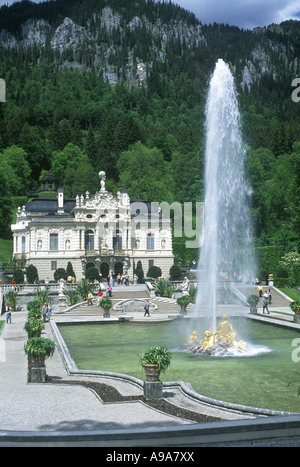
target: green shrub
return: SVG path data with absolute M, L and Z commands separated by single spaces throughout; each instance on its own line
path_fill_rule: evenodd
M 17 292 L 13 290 L 9 290 L 9 291 L 5 293 L 5 300 L 8 304 L 9 305 L 15 307 L 17 303 L 18 297 L 18 292 Z
M 99 306 L 102 308 L 111 308 L 112 304 L 112 302 L 109 298 L 105 297 L 100 301 Z
M 14 280 L 16 284 L 23 284 L 24 282 L 24 274 L 22 270 L 23 269 L 18 268 L 14 271 L 13 276 L 13 280 Z
M 65 269 L 63 268 L 58 268 L 54 273 L 54 279 L 57 281 L 61 280 L 59 279 L 64 279 L 66 282 L 67 278 L 67 273 Z
M 176 289 L 176 286 L 173 284 L 168 280 L 161 278 L 154 284 L 156 290 L 160 296 L 165 296 L 172 297 L 172 296 Z
M 49 339 L 41 337 L 32 337 L 27 340 L 27 341 L 24 346 L 24 350 L 25 352 L 28 356 L 28 358 L 32 358 L 43 357 L 47 358 L 52 356 L 55 350 L 55 345 L 53 341 Z
M 74 277 L 76 280 L 76 278 L 73 268 L 72 263 L 69 261 L 67 265 L 66 271 L 67 275 L 67 277 Z
M 143 270 L 141 261 L 138 261 L 135 271 L 136 276 L 137 274 L 138 279 L 138 283 L 142 283 L 144 278 L 144 272 Z
M 172 280 L 180 280 L 182 276 L 182 272 L 180 267 L 176 265 L 172 265 L 170 269 L 170 275 Z
M 30 284 L 32 284 L 36 281 L 34 280 L 38 280 L 38 272 L 36 267 L 32 265 L 29 265 L 26 269 L 26 274 L 27 282 Z
M 66 290 L 65 294 L 68 298 L 69 300 L 70 306 L 75 305 L 79 300 L 79 295 L 77 291 L 75 290 Z
M 153 279 L 160 277 L 162 274 L 161 269 L 159 267 L 155 266 L 151 266 L 148 271 L 147 273 L 147 277 L 150 278 L 155 278 Z
M 83 301 L 87 300 L 87 298 L 89 291 L 92 292 L 93 292 L 93 285 L 89 283 L 90 282 L 86 280 L 82 280 L 82 281 L 78 283 L 76 287 L 76 291 Z
M 24 328 L 27 333 L 29 338 L 34 337 L 40 337 L 42 331 L 45 327 L 44 323 L 39 319 L 29 319 L 25 324 Z
M 139 360 L 141 365 L 148 364 L 153 364 L 157 365 L 157 367 L 158 371 L 164 373 L 170 365 L 171 361 L 171 354 L 166 347 L 156 346 L 154 347 L 150 347 L 147 351 L 140 355 Z
M 95 267 L 91 267 L 87 269 L 85 275 L 86 279 L 90 281 L 90 282 L 94 282 L 95 280 L 99 280 L 99 272 L 97 268 Z

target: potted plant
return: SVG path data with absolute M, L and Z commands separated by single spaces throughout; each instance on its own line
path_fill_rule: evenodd
M 190 302 L 190 297 L 186 295 L 184 295 L 176 299 L 177 304 L 180 306 L 180 314 L 185 314 L 187 313 L 186 309 Z
M 27 333 L 29 338 L 34 337 L 40 337 L 42 332 L 42 331 L 45 327 L 44 323 L 39 319 L 29 319 L 25 324 L 24 328 Z
M 41 337 L 30 337 L 27 341 L 24 346 L 24 350 L 28 357 L 28 382 L 45 382 L 46 378 L 45 360 L 53 355 L 55 349 L 55 345 L 53 341 L 47 338 Z
M 18 292 L 14 291 L 15 290 L 11 290 L 6 293 L 5 294 L 5 299 L 7 303 L 11 308 L 14 311 L 16 308 L 16 306 L 18 298 Z
M 168 297 L 172 297 L 172 296 L 176 289 L 176 286 L 170 283 L 170 281 L 166 279 L 160 278 L 154 285 L 157 293 L 158 295 Z
M 292 302 L 291 301 L 290 306 L 291 310 L 294 311 L 295 315 L 294 317 L 294 321 L 298 323 L 300 322 L 300 300 L 297 300 Z
M 247 297 L 247 303 L 249 304 L 250 308 L 250 313 L 253 314 L 257 313 L 257 304 L 259 301 L 259 297 L 255 295 L 251 295 Z
M 69 289 L 71 290 L 66 290 L 66 296 L 68 297 L 70 306 L 72 306 L 79 302 L 79 295 L 77 291 L 75 290 L 73 290 Z
M 147 381 L 158 381 L 159 379 L 160 373 L 164 373 L 170 365 L 171 361 L 171 354 L 166 347 L 160 346 L 153 346 L 155 347 L 150 347 L 147 351 L 140 355 L 140 364 L 144 367 Z
M 112 306 L 112 302 L 109 298 L 105 297 L 99 302 L 99 306 L 104 309 L 103 317 L 110 317 L 110 309 Z

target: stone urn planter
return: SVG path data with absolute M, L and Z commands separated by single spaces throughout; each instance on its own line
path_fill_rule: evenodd
M 187 313 L 187 306 L 188 306 L 190 302 L 190 298 L 188 295 L 184 295 L 176 299 L 177 304 L 180 306 L 180 315 L 186 315 Z
M 99 302 L 99 306 L 104 309 L 103 314 L 103 318 L 109 318 L 110 316 L 110 310 L 112 306 L 112 302 L 109 298 L 105 297 Z
M 259 297 L 258 297 L 255 295 L 251 295 L 247 297 L 247 303 L 249 304 L 250 308 L 250 314 L 257 314 L 257 304 L 259 301 Z
M 41 337 L 32 337 L 27 340 L 24 346 L 24 350 L 28 357 L 28 383 L 42 383 L 46 381 L 47 377 L 46 371 L 45 360 L 53 355 L 55 348 L 54 342 L 49 339 Z
M 147 400 L 155 399 L 159 399 L 163 397 L 162 389 L 163 385 L 159 379 L 160 373 L 164 373 L 170 365 L 171 359 L 171 355 L 166 347 L 155 346 L 157 347 L 151 347 L 145 352 L 140 356 L 140 363 L 144 368 L 146 377 L 146 381 L 144 381 L 144 395 Z
M 155 381 L 159 381 L 160 372 L 158 369 L 158 368 L 157 364 L 148 364 L 144 363 L 143 366 L 145 371 L 146 381 L 150 381 L 154 382 Z
M 294 313 L 294 322 L 296 323 L 300 323 L 300 300 L 298 300 L 290 303 L 290 307 Z

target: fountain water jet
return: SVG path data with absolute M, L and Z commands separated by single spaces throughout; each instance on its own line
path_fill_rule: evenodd
M 244 169 L 246 151 L 242 140 L 240 118 L 236 93 L 233 76 L 228 65 L 220 58 L 215 67 L 210 83 L 206 109 L 205 185 L 203 244 L 200 251 L 196 309 L 199 316 L 207 316 L 211 319 L 210 329 L 215 333 L 217 326 L 217 293 L 218 287 L 228 276 L 231 280 L 234 274 L 242 276 L 244 281 L 250 282 L 254 276 L 255 264 L 253 257 L 251 226 L 249 211 L 249 197 L 251 190 L 245 178 Z

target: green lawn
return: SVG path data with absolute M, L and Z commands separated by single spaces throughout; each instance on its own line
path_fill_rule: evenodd
M 295 301 L 300 300 L 300 293 L 295 290 L 296 289 L 290 288 L 280 288 L 281 291 L 288 296 L 293 300 Z
M 13 240 L 11 239 L 0 238 L 0 262 L 1 262 L 5 264 L 10 264 L 12 259 L 13 249 Z
M 2 328 L 3 328 L 5 321 L 4 320 L 0 320 L 0 333 Z

